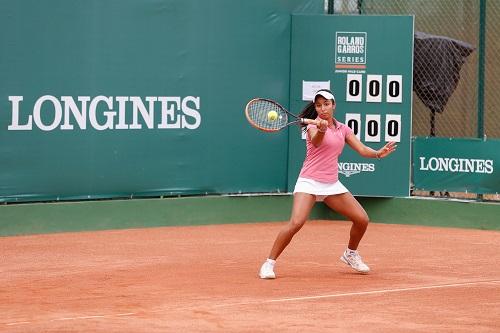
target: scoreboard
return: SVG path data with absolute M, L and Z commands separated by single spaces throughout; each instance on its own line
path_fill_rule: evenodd
M 336 110 L 334 115 L 337 120 L 349 126 L 362 142 L 374 149 L 378 149 L 391 140 L 397 142 L 397 150 L 385 159 L 370 159 L 361 157 L 347 145 L 339 159 L 339 179 L 355 195 L 392 197 L 409 195 L 411 162 L 411 131 L 414 17 L 410 16 L 347 16 L 325 15 L 294 15 L 292 19 L 292 31 L 291 92 L 290 109 L 295 113 L 299 113 L 317 89 L 326 88 L 333 90 L 336 100 Z M 303 135 L 297 130 L 291 127 L 290 132 L 288 190 L 292 191 L 305 155 L 305 144 Z

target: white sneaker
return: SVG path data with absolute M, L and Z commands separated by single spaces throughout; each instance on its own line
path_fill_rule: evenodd
M 355 270 L 361 273 L 368 273 L 371 269 L 363 262 L 361 257 L 357 251 L 353 253 L 348 253 L 347 249 L 339 259 L 348 265 Z
M 274 266 L 270 263 L 266 261 L 267 262 L 264 262 L 260 269 L 259 274 L 260 278 L 263 279 L 275 279 L 276 277 L 274 271 Z

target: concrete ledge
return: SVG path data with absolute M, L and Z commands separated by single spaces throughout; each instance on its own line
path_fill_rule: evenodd
M 285 221 L 289 219 L 292 202 L 292 195 L 263 195 L 261 196 L 221 196 L 118 200 L 70 202 L 22 204 L 12 204 L 0 206 L 0 236 L 4 236 L 64 232 L 168 226 L 199 225 L 230 223 L 247 223 L 269 221 Z M 408 224 L 481 229 L 500 230 L 500 204 L 494 203 L 465 202 L 411 198 L 357 198 L 365 208 L 374 223 Z M 339 215 L 331 211 L 322 203 L 316 205 L 311 214 L 310 219 L 343 219 Z

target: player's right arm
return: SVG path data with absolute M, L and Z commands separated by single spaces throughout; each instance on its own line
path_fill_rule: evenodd
M 328 127 L 328 121 L 324 120 L 318 120 L 316 126 L 309 126 L 307 131 L 309 138 L 311 142 L 315 147 L 319 147 L 321 144 L 323 140 L 325 134 Z

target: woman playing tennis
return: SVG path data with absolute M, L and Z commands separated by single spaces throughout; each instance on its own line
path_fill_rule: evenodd
M 267 260 L 262 265 L 258 276 L 263 279 L 276 279 L 274 268 L 277 259 L 297 232 L 301 229 L 316 201 L 323 201 L 326 205 L 349 219 L 352 223 L 348 245 L 340 259 L 342 261 L 353 269 L 361 273 L 368 273 L 370 269 L 363 261 L 357 250 L 360 242 L 367 228 L 369 221 L 368 215 L 360 204 L 338 179 L 338 158 L 346 143 L 363 157 L 372 158 L 384 158 L 393 152 L 397 146 L 391 141 L 379 150 L 373 150 L 362 143 L 353 133 L 349 127 L 339 122 L 334 118 L 334 114 L 336 105 L 334 95 L 330 90 L 322 89 L 315 94 L 313 101 L 306 106 L 299 116 L 303 118 L 316 119 L 316 124 L 305 125 L 307 150 L 305 159 L 294 190 L 293 206 L 289 223 L 282 228 L 276 238 Z

